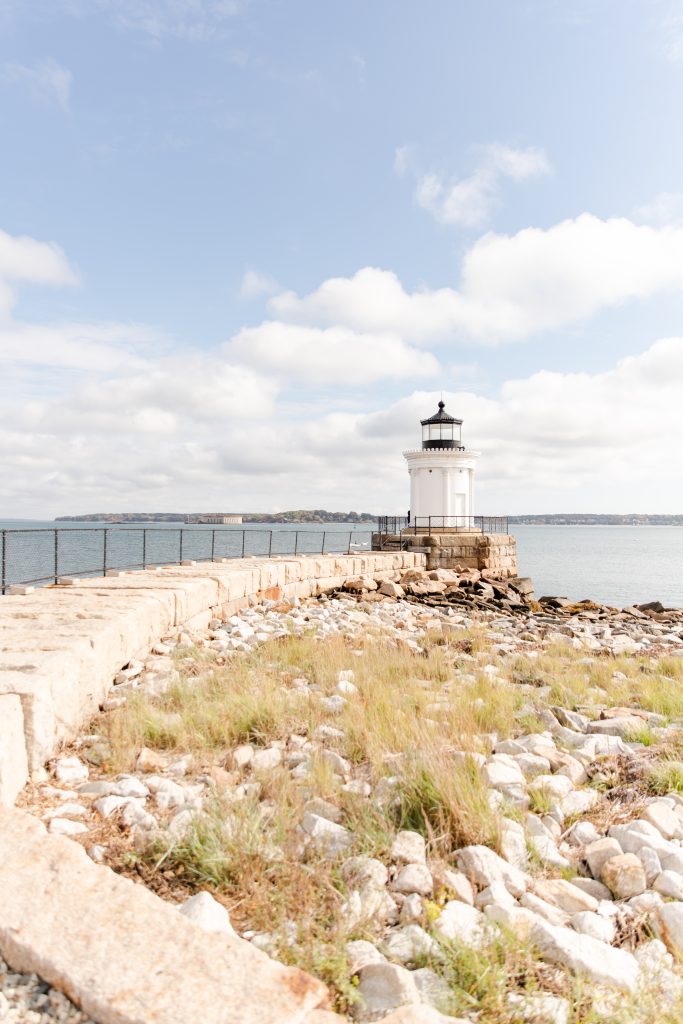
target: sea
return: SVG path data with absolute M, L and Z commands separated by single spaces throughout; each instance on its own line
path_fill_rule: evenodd
M 670 607 L 683 607 L 683 526 L 589 526 L 511 525 L 511 530 L 517 538 L 519 574 L 533 578 L 536 595 L 562 596 L 578 601 L 586 598 L 619 607 L 657 600 Z M 185 528 L 183 558 L 210 557 L 212 542 L 215 556 L 242 554 L 258 555 L 302 553 L 334 552 L 342 550 L 369 551 L 372 528 L 355 524 L 334 523 L 330 524 L 248 524 L 232 527 L 191 526 Z M 0 520 L 0 530 L 22 530 L 22 534 L 6 533 L 6 582 L 51 575 L 54 563 L 54 534 L 48 532 L 57 527 L 64 531 L 59 538 L 60 575 L 84 573 L 102 564 L 104 524 Z M 148 562 L 174 560 L 179 556 L 179 523 L 147 523 L 108 527 L 108 565 L 135 565 L 142 562 L 143 525 L 147 529 L 145 558 Z

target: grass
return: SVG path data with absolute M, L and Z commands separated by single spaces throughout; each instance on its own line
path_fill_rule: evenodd
M 176 662 L 181 678 L 165 695 L 156 698 L 133 693 L 125 706 L 93 723 L 112 751 L 106 770 L 130 771 L 142 746 L 176 756 L 192 752 L 196 772 L 216 766 L 231 768 L 230 752 L 241 742 L 260 747 L 295 736 L 308 743 L 321 725 L 332 726 L 342 734 L 324 745 L 346 759 L 382 800 L 370 800 L 342 788 L 343 780 L 320 750 L 312 755 L 306 780 L 296 782 L 285 767 L 259 774 L 260 796 L 236 800 L 218 788 L 182 838 L 160 840 L 136 857 L 152 887 L 156 879 L 184 894 L 206 888 L 227 906 L 237 929 L 269 933 L 273 954 L 316 975 L 333 988 L 339 1011 L 351 1011 L 357 996 L 343 947 L 350 938 L 378 938 L 380 922 L 345 925 L 342 908 L 349 894 L 340 870 L 343 858 L 362 853 L 385 861 L 397 829 L 418 830 L 426 839 L 431 860 L 447 864 L 454 848 L 476 843 L 500 849 L 502 815 L 521 817 L 518 809 L 492 807 L 473 753 L 492 749 L 489 734 L 500 739 L 546 730 L 540 712 L 554 702 L 592 716 L 607 704 L 653 710 L 670 721 L 683 716 L 683 660 L 593 657 L 559 642 L 537 655 L 497 656 L 498 677 L 483 671 L 492 660 L 484 631 L 475 628 L 453 636 L 434 633 L 422 638 L 418 655 L 375 632 L 356 639 L 300 637 L 274 642 L 223 664 L 208 650 L 187 651 Z M 570 1024 L 651 1024 L 683 1019 L 665 1014 L 637 1017 L 626 999 L 611 1018 L 593 1010 L 589 992 L 540 961 L 531 946 L 503 932 L 480 950 L 446 945 L 444 962 L 430 964 L 452 988 L 444 1013 L 477 1013 L 478 1024 L 512 1024 L 519 1019 L 506 1001 L 510 992 L 555 991 L 571 1001 Z M 327 860 L 310 848 L 303 852 L 300 827 L 306 801 L 317 795 L 335 804 L 353 837 L 353 847 L 335 860 Z M 662 746 L 646 722 L 628 738 L 647 746 L 639 793 L 683 791 L 683 734 Z M 340 670 L 353 669 L 356 690 L 338 714 L 328 714 L 318 698 L 334 694 Z M 607 763 L 592 781 L 599 789 L 629 782 Z M 530 788 L 531 812 L 544 815 L 553 801 L 542 790 Z M 428 928 L 440 911 L 438 902 L 424 904 Z M 302 676 L 312 687 L 309 693 L 291 684 Z M 255 778 L 248 773 L 231 775 L 232 782 Z

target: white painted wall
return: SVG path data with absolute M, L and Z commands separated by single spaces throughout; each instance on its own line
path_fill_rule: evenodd
M 474 516 L 474 482 L 475 464 L 478 452 L 439 449 L 408 451 L 403 453 L 408 465 L 410 477 L 410 503 L 411 517 L 420 518 L 431 516 Z

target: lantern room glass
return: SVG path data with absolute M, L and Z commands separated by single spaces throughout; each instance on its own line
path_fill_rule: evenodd
M 445 446 L 451 447 L 460 445 L 461 435 L 461 429 L 460 424 L 449 422 L 439 422 L 422 425 L 422 442 L 441 442 Z

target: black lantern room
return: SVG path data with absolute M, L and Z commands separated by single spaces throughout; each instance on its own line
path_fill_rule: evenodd
M 438 412 L 429 418 L 421 421 L 422 429 L 422 446 L 423 450 L 432 449 L 462 449 L 461 434 L 462 420 L 450 416 L 445 410 L 445 403 L 441 400 L 438 404 Z

